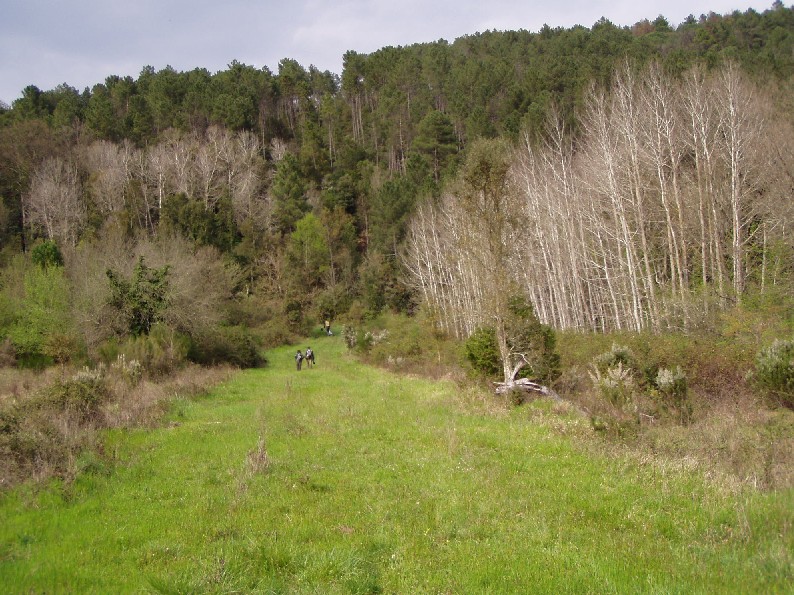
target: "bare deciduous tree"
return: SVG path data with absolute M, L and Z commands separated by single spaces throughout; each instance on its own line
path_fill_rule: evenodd
M 444 329 L 464 337 L 488 319 L 498 332 L 498 291 L 508 296 L 514 283 L 516 293 L 529 296 L 541 321 L 559 328 L 658 330 L 669 326 L 685 327 L 714 303 L 727 304 L 731 293 L 739 300 L 750 277 L 764 287 L 776 281 L 791 243 L 792 213 L 780 205 L 789 205 L 794 176 L 791 172 L 792 137 L 770 128 L 767 104 L 760 89 L 751 87 L 732 63 L 710 75 L 696 66 L 677 83 L 654 64 L 640 72 L 626 62 L 616 73 L 608 92 L 593 86 L 579 119 L 582 132 L 575 145 L 553 113 L 538 145 L 528 133 L 511 161 L 505 186 L 492 193 L 476 179 L 487 180 L 486 163 L 498 161 L 494 146 L 490 160 L 471 157 L 462 171 L 462 181 L 438 202 L 422 205 L 414 218 L 404 259 L 408 271 Z
M 59 158 L 51 158 L 44 161 L 34 174 L 32 178 L 30 190 L 24 201 L 26 219 L 30 225 L 42 229 L 47 238 L 65 245 L 74 246 L 86 218 L 86 209 L 77 170 L 74 165 Z

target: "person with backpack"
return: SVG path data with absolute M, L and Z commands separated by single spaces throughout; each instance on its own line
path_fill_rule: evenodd
M 304 358 L 303 353 L 299 350 L 297 350 L 295 357 L 297 369 L 299 371 L 301 370 L 302 362 Z
M 305 359 L 307 360 L 307 365 L 310 367 L 314 366 L 315 362 L 315 355 L 311 347 L 307 347 L 305 355 Z

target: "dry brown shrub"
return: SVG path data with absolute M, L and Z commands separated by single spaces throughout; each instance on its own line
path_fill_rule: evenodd
M 6 367 L 0 367 L 0 407 L 13 401 L 27 398 L 44 387 L 52 384 L 58 379 L 72 371 L 54 367 L 39 371 L 35 370 Z
M 146 238 L 131 240 L 114 227 L 108 227 L 99 241 L 82 243 L 79 247 L 70 251 L 66 259 L 68 276 L 73 286 L 73 314 L 78 327 L 82 333 L 90 354 L 94 354 L 103 342 L 125 327 L 125 322 L 119 311 L 109 306 L 110 286 L 107 276 L 108 269 L 117 272 L 122 278 L 129 279 L 140 257 L 144 257 L 146 265 L 152 268 L 168 267 L 169 305 L 163 314 L 164 320 L 170 327 L 183 333 L 192 334 L 218 325 L 226 315 L 226 305 L 239 274 L 238 270 L 224 261 L 216 249 L 209 247 L 195 249 L 191 243 L 181 237 L 164 237 L 157 240 Z
M 165 378 L 154 380 L 143 380 L 133 387 L 118 377 L 110 379 L 111 387 L 115 397 L 102 408 L 106 427 L 133 427 L 137 426 L 150 427 L 156 425 L 167 410 L 171 400 L 176 397 L 187 398 L 198 396 L 205 393 L 218 384 L 229 379 L 236 369 L 230 367 L 204 367 L 196 365 L 187 365 Z
M 749 488 L 767 490 L 785 489 L 794 486 L 794 412 L 783 409 L 773 409 L 756 393 L 748 379 L 757 347 L 747 338 L 728 339 L 717 335 L 699 336 L 661 335 L 650 340 L 646 337 L 626 338 L 626 342 L 639 356 L 639 368 L 644 371 L 681 365 L 686 374 L 692 411 L 688 424 L 683 424 L 660 407 L 646 381 L 635 394 L 632 407 L 620 409 L 607 402 L 578 371 L 592 352 L 586 350 L 592 337 L 568 337 L 568 366 L 557 387 L 560 394 L 587 412 L 600 439 L 583 436 L 587 449 L 640 461 L 664 471 L 697 472 L 715 484 L 730 490 Z
M 15 349 L 9 338 L 5 338 L 0 344 L 0 369 L 13 367 L 16 362 L 16 356 Z
M 650 465 L 662 472 L 696 472 L 713 485 L 732 492 L 748 488 L 762 490 L 779 490 L 794 487 L 794 412 L 785 409 L 769 410 L 759 402 L 741 398 L 701 408 L 696 414 L 696 421 L 689 425 L 679 425 L 668 420 L 640 421 L 636 432 L 629 439 L 608 426 L 596 435 L 612 438 L 596 440 L 592 434 L 578 433 L 584 448 L 617 458 L 626 456 L 645 465 Z M 601 409 L 596 401 L 594 411 L 604 416 L 608 424 L 615 424 L 620 420 Z
M 656 429 L 647 433 L 644 441 L 653 451 L 675 457 L 687 456 L 693 458 L 709 476 L 760 489 L 770 490 L 794 487 L 794 412 L 783 409 L 771 410 L 760 407 L 741 407 L 733 403 L 724 403 L 715 407 L 690 427 L 672 427 Z
M 88 416 L 85 411 L 61 405 L 46 396 L 55 389 L 57 395 L 64 379 L 76 376 L 73 370 L 68 372 L 53 368 L 40 372 L 0 369 L 0 414 L 10 414 L 12 422 L 0 435 L 0 490 L 24 481 L 41 481 L 57 475 L 68 482 L 85 468 L 105 466 L 99 431 L 109 428 L 150 427 L 159 423 L 173 399 L 199 396 L 231 376 L 235 370 L 230 367 L 204 368 L 196 365 L 183 368 L 171 376 L 157 381 L 143 380 L 133 384 L 112 367 L 89 372 L 101 376 L 103 400 Z

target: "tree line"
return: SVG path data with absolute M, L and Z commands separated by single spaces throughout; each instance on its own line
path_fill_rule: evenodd
M 157 318 L 190 335 L 206 337 L 213 325 L 260 325 L 283 319 L 290 330 L 350 311 L 365 317 L 387 308 L 411 312 L 424 301 L 447 331 L 464 337 L 482 323 L 483 306 L 497 287 L 527 296 L 541 320 L 558 328 L 655 330 L 693 323 L 701 313 L 741 298 L 748 287 L 777 287 L 790 272 L 791 179 L 790 90 L 794 64 L 794 11 L 777 2 L 767 11 L 691 17 L 674 29 L 663 17 L 620 28 L 603 19 L 591 27 L 479 33 L 454 40 L 382 49 L 368 55 L 347 51 L 341 76 L 282 59 L 276 73 L 235 62 L 222 72 L 143 69 L 138 78 L 112 76 L 82 93 L 65 84 L 46 92 L 30 85 L 12 106 L 0 106 L 0 235 L 5 289 L 12 295 L 12 260 L 47 240 L 63 252 L 67 284 L 83 306 L 75 332 L 94 349 L 131 329 L 98 323 L 89 302 L 113 303 L 112 292 L 147 271 L 164 271 L 181 289 L 181 299 L 163 300 Z M 185 286 L 202 258 L 212 264 L 210 301 Z M 204 327 L 176 308 L 179 303 L 204 314 Z M 21 314 L 9 306 L 4 328 L 12 328 Z

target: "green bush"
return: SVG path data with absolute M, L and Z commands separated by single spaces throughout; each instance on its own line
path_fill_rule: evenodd
M 364 354 L 369 353 L 374 343 L 375 337 L 372 332 L 364 329 L 358 329 L 355 336 L 354 349 L 358 352 Z
M 374 363 L 392 368 L 408 368 L 421 373 L 429 372 L 431 367 L 437 366 L 441 358 L 439 354 L 440 344 L 429 327 L 418 320 L 405 315 L 388 313 L 383 314 L 373 321 L 373 328 L 359 337 L 369 351 L 369 358 Z
M 100 348 L 100 355 L 106 364 L 114 364 L 121 355 L 128 361 L 137 361 L 151 376 L 162 376 L 183 366 L 187 359 L 191 344 L 189 338 L 174 331 L 163 324 L 157 323 L 151 327 L 149 334 L 130 337 L 120 343 L 115 340 L 110 341 Z
M 27 477 L 40 473 L 65 476 L 74 471 L 70 467 L 77 454 L 93 446 L 95 434 L 85 429 L 94 425 L 99 417 L 101 405 L 112 396 L 102 370 L 90 370 L 86 368 L 70 378 L 57 382 L 22 400 L 0 407 L 0 455 L 4 464 L 0 467 L 11 476 Z
M 269 349 L 294 342 L 294 334 L 283 317 L 278 316 L 273 318 L 265 323 L 258 329 L 258 333 L 262 346 Z
M 359 333 L 354 326 L 350 325 L 344 325 L 342 331 L 342 336 L 345 343 L 348 349 L 352 350 L 356 348 L 359 337 Z
M 44 394 L 42 402 L 52 406 L 57 410 L 75 413 L 83 420 L 90 418 L 97 412 L 100 404 L 107 399 L 109 392 L 101 369 L 93 369 L 85 368 L 69 379 L 51 386 Z
M 7 335 L 13 344 L 18 358 L 22 364 L 34 367 L 51 363 L 53 359 L 45 352 L 47 343 L 57 336 L 63 337 L 71 335 L 69 283 L 61 267 L 36 268 L 29 268 L 24 274 L 24 287 L 21 297 L 13 300 L 13 321 L 7 329 Z
M 79 339 L 70 333 L 56 333 L 47 337 L 42 346 L 42 353 L 57 364 L 64 364 L 75 359 L 76 356 L 84 355 Z
M 365 329 L 359 328 L 346 324 L 342 329 L 342 338 L 349 349 L 357 353 L 368 354 L 375 341 L 375 335 L 373 335 L 373 331 L 369 331 Z
M 518 377 L 524 377 L 549 384 L 557 380 L 561 375 L 561 359 L 559 354 L 556 350 L 556 336 L 554 331 L 549 325 L 537 325 L 532 343 L 534 355 L 534 362 L 519 371 Z
M 613 405 L 623 410 L 627 409 L 634 401 L 634 397 L 636 386 L 631 368 L 625 367 L 622 362 L 618 362 L 617 365 L 609 367 L 603 372 L 598 366 L 594 366 L 594 371 L 590 375 L 594 385 L 604 399 Z
M 625 369 L 629 369 L 633 370 L 636 366 L 636 359 L 630 348 L 624 345 L 620 345 L 613 343 L 609 352 L 602 353 L 594 358 L 592 363 L 595 368 L 602 374 L 606 373 L 609 369 L 620 365 Z
M 676 370 L 672 370 L 665 368 L 660 368 L 654 380 L 655 391 L 655 395 L 659 403 L 664 410 L 673 411 L 681 423 L 687 423 L 691 420 L 692 412 L 692 406 L 689 397 L 688 390 L 687 379 L 680 366 L 676 366 Z
M 33 263 L 42 268 L 46 268 L 52 266 L 64 266 L 63 257 L 57 245 L 54 241 L 48 240 L 34 246 L 31 252 L 31 259 Z
M 755 366 L 755 377 L 759 385 L 778 403 L 794 409 L 794 340 L 777 340 L 771 345 L 759 351 L 756 357 Z
M 466 340 L 464 345 L 466 357 L 474 370 L 481 375 L 489 378 L 499 376 L 502 371 L 501 361 L 494 328 L 487 327 L 478 329 Z
M 148 334 L 156 323 L 162 320 L 162 313 L 168 305 L 169 279 L 169 265 L 157 269 L 149 267 L 145 264 L 144 257 L 140 256 L 129 281 L 110 268 L 105 272 L 110 282 L 111 295 L 109 304 L 121 313 L 127 327 L 122 330 L 136 336 Z
M 133 387 L 138 385 L 143 376 L 143 366 L 138 360 L 134 359 L 128 360 L 124 354 L 120 352 L 117 357 L 116 361 L 111 364 L 111 369 L 128 385 Z
M 211 365 L 226 363 L 245 368 L 251 368 L 263 365 L 266 361 L 260 352 L 256 339 L 247 328 L 240 326 L 232 326 L 230 327 L 219 327 L 211 330 L 194 339 L 188 355 L 191 360 L 199 364 Z
M 554 382 L 560 375 L 560 357 L 556 350 L 556 337 L 552 328 L 547 325 L 543 325 L 538 318 L 530 301 L 524 295 L 514 295 L 509 298 L 507 303 L 506 332 L 506 340 L 509 350 L 515 354 L 522 354 L 527 364 L 519 372 L 518 376 L 532 379 L 547 384 Z

